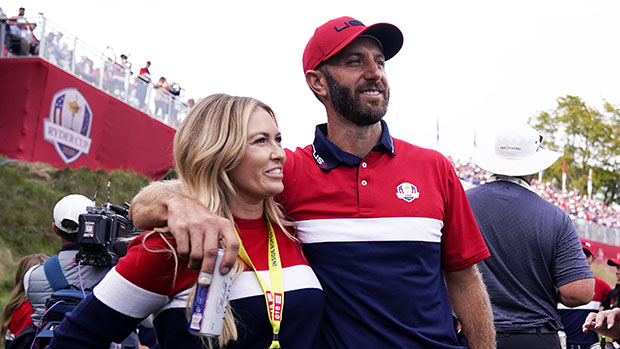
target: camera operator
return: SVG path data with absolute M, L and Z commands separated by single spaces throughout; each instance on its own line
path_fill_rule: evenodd
M 70 285 L 74 286 L 78 289 L 92 289 L 105 275 L 110 267 L 105 267 L 86 265 L 80 265 L 76 263 L 75 257 L 79 250 L 79 245 L 77 244 L 79 215 L 87 212 L 87 206 L 95 206 L 95 203 L 83 195 L 72 194 L 64 197 L 56 203 L 53 212 L 52 230 L 60 237 L 62 244 L 58 257 L 62 272 Z M 53 291 L 44 271 L 43 265 L 39 265 L 30 269 L 24 276 L 24 284 L 27 297 L 33 308 L 32 320 L 36 326 L 45 312 L 46 301 Z
M 74 306 L 75 296 L 69 289 L 78 290 L 84 295 L 98 283 L 118 260 L 118 247 L 115 243 L 118 237 L 126 237 L 133 230 L 131 222 L 116 213 L 126 214 L 126 208 L 108 203 L 100 207 L 83 195 L 71 194 L 58 201 L 54 207 L 52 227 L 54 231 L 60 238 L 62 243 L 60 254 L 51 257 L 47 263 L 30 268 L 24 275 L 24 287 L 26 295 L 33 309 L 32 319 L 34 324 L 26 327 L 16 336 L 9 349 L 39 348 L 45 346 L 51 338 L 48 333 L 54 328 L 58 319 L 50 317 L 50 312 L 59 314 L 58 310 L 51 311 L 57 304 L 64 303 L 65 310 L 60 310 L 60 314 Z M 148 348 L 140 345 L 137 334 L 133 331 L 121 344 L 112 343 L 110 347 L 115 349 Z M 42 334 L 41 339 L 36 334 Z M 92 228 L 83 228 L 82 225 Z

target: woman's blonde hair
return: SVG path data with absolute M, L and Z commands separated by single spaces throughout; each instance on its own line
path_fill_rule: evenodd
M 179 127 L 174 138 L 174 157 L 177 173 L 182 185 L 184 193 L 200 202 L 213 213 L 227 218 L 233 221 L 230 199 L 231 195 L 238 195 L 237 190 L 229 178 L 229 172 L 241 163 L 247 143 L 248 123 L 251 114 L 258 108 L 265 110 L 273 119 L 277 123 L 274 113 L 270 107 L 258 100 L 250 97 L 242 97 L 223 94 L 216 94 L 205 98 L 195 105 Z M 279 225 L 286 225 L 283 214 L 273 197 L 264 200 L 264 211 L 268 218 L 273 222 Z
M 166 185 L 172 190 L 180 190 L 182 194 L 195 199 L 212 212 L 228 219 L 234 224 L 231 199 L 239 196 L 238 191 L 229 176 L 229 172 L 241 163 L 247 146 L 248 124 L 251 114 L 258 108 L 267 112 L 278 125 L 274 113 L 269 106 L 254 98 L 216 94 L 205 98 L 195 105 L 179 127 L 174 138 L 174 158 L 180 186 L 173 182 Z M 280 226 L 288 237 L 294 239 L 283 226 L 292 226 L 293 224 L 285 220 L 283 212 L 272 196 L 264 200 L 264 212 L 270 221 Z M 230 305 L 227 308 L 223 330 L 218 339 L 220 347 L 237 338 L 237 329 Z M 244 265 L 238 258 L 233 268 L 234 278 L 244 270 Z M 188 304 L 188 316 L 195 290 L 194 286 Z M 175 263 L 178 267 L 178 258 L 174 249 L 170 245 L 170 251 L 175 255 Z M 163 230 L 157 230 L 161 235 Z
M 49 258 L 46 254 L 33 254 L 22 257 L 18 263 L 17 270 L 15 276 L 15 285 L 11 293 L 11 297 L 5 308 L 2 318 L 2 322 L 1 331 L 2 341 L 4 341 L 4 336 L 10 324 L 12 314 L 21 304 L 27 301 L 23 281 L 25 273 L 33 266 L 43 263 Z

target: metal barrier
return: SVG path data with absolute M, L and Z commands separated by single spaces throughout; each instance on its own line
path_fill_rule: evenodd
M 35 25 L 34 34 L 39 40 L 39 57 L 137 109 L 176 129 L 189 111 L 190 107 L 180 100 L 180 95 L 173 94 L 161 88 L 157 88 L 152 82 L 146 81 L 128 68 L 117 61 L 113 51 L 112 56 L 96 49 L 71 34 L 43 16 L 27 18 L 28 22 Z M 0 19 L 0 59 L 16 59 L 23 57 L 11 52 L 10 41 L 8 34 L 10 25 L 6 19 Z
M 573 222 L 577 231 L 580 236 L 589 240 L 601 242 L 610 245 L 616 246 L 620 246 L 620 230 L 608 227 L 598 224 L 586 221 L 585 219 L 577 219 L 573 221 Z

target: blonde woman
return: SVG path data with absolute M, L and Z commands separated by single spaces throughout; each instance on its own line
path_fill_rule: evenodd
M 283 190 L 282 173 L 285 157 L 274 113 L 268 106 L 252 98 L 217 94 L 205 98 L 194 107 L 179 128 L 174 140 L 174 156 L 181 187 L 175 189 L 192 198 L 196 199 L 213 212 L 228 218 L 235 227 L 241 242 L 240 257 L 236 263 L 229 308 L 222 335 L 212 345 L 228 348 L 315 348 L 319 346 L 318 328 L 323 311 L 323 294 L 319 283 L 303 256 L 298 242 L 292 238 L 284 218 L 273 197 Z M 187 268 L 187 261 L 178 259 L 174 251 L 177 245 L 171 235 L 151 232 L 142 235 L 131 243 L 127 254 L 94 290 L 93 294 L 65 319 L 56 332 L 50 348 L 105 348 L 109 343 L 126 337 L 139 322 L 150 314 L 154 314 L 154 323 L 160 348 L 201 348 L 206 343 L 188 332 L 188 301 L 198 275 Z M 273 300 L 272 295 L 281 302 L 270 305 L 282 312 L 268 311 L 267 299 Z M 270 271 L 270 265 L 281 266 Z
M 25 327 L 33 324 L 31 317 L 33 310 L 26 296 L 23 281 L 25 273 L 33 266 L 44 263 L 49 257 L 44 254 L 32 254 L 22 257 L 19 261 L 15 277 L 15 285 L 11 293 L 11 297 L 5 308 L 2 318 L 1 334 L 6 346 L 10 343 L 21 330 Z

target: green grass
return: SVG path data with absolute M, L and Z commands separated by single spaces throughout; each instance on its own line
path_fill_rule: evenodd
M 605 281 L 613 288 L 616 284 L 616 268 L 611 266 L 607 265 L 605 260 L 600 261 L 598 260 L 593 265 L 592 263 L 591 268 L 595 276 L 599 277 Z
M 96 201 L 98 205 L 107 201 L 107 178 L 112 178 L 110 201 L 116 204 L 130 201 L 139 190 L 150 181 L 146 177 L 133 173 L 121 171 L 106 172 L 102 170 L 92 171 L 87 168 L 75 170 L 66 168 L 56 169 L 47 164 L 12 161 L 0 166 L 0 228 L 0 310 L 3 311 L 12 290 L 17 263 L 21 257 L 33 253 L 57 254 L 60 248 L 60 240 L 51 229 L 53 205 L 64 196 L 76 192 L 92 199 L 99 177 L 101 181 Z M 7 158 L 0 155 L 0 162 Z

